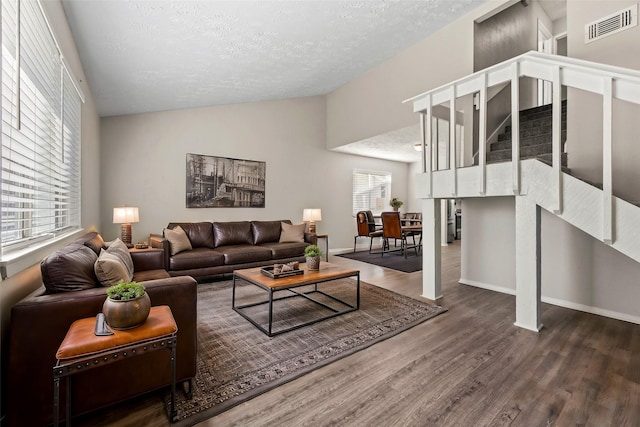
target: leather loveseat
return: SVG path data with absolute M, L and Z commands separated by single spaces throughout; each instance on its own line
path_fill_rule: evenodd
M 304 224 L 292 225 L 290 220 L 280 221 L 244 221 L 222 222 L 173 222 L 168 224 L 167 229 L 173 230 L 180 226 L 187 235 L 191 249 L 176 252 L 165 235 L 151 234 L 150 245 L 155 248 L 163 248 L 165 256 L 165 267 L 171 276 L 188 275 L 198 279 L 232 272 L 237 269 L 250 268 L 294 261 L 303 262 L 305 259 L 304 250 L 308 245 L 317 243 L 317 238 L 315 234 L 304 232 Z M 297 231 L 294 238 L 284 238 L 294 227 Z
M 7 364 L 7 401 L 6 426 L 38 426 L 51 424 L 53 409 L 53 367 L 56 362 L 56 352 L 72 322 L 78 319 L 94 316 L 101 311 L 107 288 L 99 285 L 92 267 L 104 242 L 98 233 L 90 232 L 51 255 L 40 265 L 32 266 L 9 280 L 38 281 L 42 287 L 12 306 L 9 329 L 8 354 L 2 354 Z M 72 410 L 75 415 L 112 404 L 170 384 L 170 359 L 164 350 L 138 356 L 73 375 Z M 170 277 L 164 268 L 162 250 L 131 252 L 134 269 L 133 280 L 144 284 L 153 306 L 169 305 L 178 327 L 177 362 L 177 382 L 190 381 L 196 374 L 197 313 L 196 309 L 197 297 L 196 281 L 190 277 Z M 56 282 L 61 286 L 65 284 L 81 290 L 51 293 L 51 284 Z M 65 381 L 61 381 L 61 417 L 66 417 L 64 411 Z

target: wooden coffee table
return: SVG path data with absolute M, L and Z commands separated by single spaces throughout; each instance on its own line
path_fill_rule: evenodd
M 279 278 L 271 278 L 263 274 L 260 267 L 256 268 L 239 270 L 234 271 L 233 282 L 232 309 L 238 313 L 264 333 L 270 337 L 319 322 L 333 317 L 354 311 L 359 309 L 360 299 L 360 281 L 359 270 L 348 269 L 322 261 L 319 271 L 311 271 L 301 264 L 302 274 Z M 329 314 L 276 331 L 272 331 L 274 302 L 294 297 L 303 298 L 329 311 Z M 355 304 L 351 304 L 320 289 L 320 284 L 348 277 L 356 277 L 355 292 Z M 257 302 L 236 306 L 236 283 L 242 280 L 248 282 L 267 292 L 268 299 Z M 268 322 L 266 328 L 246 313 L 247 309 L 261 305 L 268 305 Z M 274 294 L 279 291 L 287 291 L 284 296 L 274 298 Z M 297 288 L 303 287 L 311 285 L 311 289 L 299 290 Z M 335 305 L 329 305 L 325 301 L 333 301 Z M 325 302 L 319 300 L 324 298 Z

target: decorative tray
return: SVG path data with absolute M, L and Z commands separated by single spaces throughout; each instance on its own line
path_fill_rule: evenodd
M 273 266 L 267 266 L 269 267 L 265 267 L 261 268 L 261 273 L 271 278 L 278 279 L 276 278 L 281 278 L 298 275 L 304 274 L 304 270 L 300 269 L 297 269 L 280 273 L 275 273 L 273 272 L 274 268 Z

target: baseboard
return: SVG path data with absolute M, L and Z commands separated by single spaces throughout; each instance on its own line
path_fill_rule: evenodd
M 511 295 L 515 295 L 515 289 L 493 285 L 464 278 L 460 278 L 459 283 L 484 289 L 507 294 Z
M 542 296 L 542 302 L 566 308 L 611 318 L 636 324 L 640 324 L 640 317 L 596 307 L 589 306 L 569 301 Z
M 636 316 L 605 309 L 585 305 L 560 299 L 542 296 L 541 300 L 545 303 L 561 307 L 584 312 L 636 324 L 640 324 L 640 316 Z M 510 288 L 488 284 L 467 279 L 460 278 L 459 283 L 501 293 L 512 295 L 515 295 L 515 290 Z
M 353 253 L 353 248 L 333 248 L 335 249 L 330 249 L 329 254 L 332 255 L 338 255 L 346 253 Z M 361 248 L 357 247 L 357 250 L 363 249 L 367 249 L 368 251 L 368 247 L 366 248 Z

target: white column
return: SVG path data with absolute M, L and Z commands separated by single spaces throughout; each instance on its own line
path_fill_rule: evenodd
M 516 326 L 537 332 L 542 328 L 541 317 L 541 208 L 531 199 L 526 196 L 515 196 L 515 244 L 516 266 Z
M 423 247 L 422 251 L 423 261 L 423 287 L 422 296 L 426 298 L 434 301 L 442 297 L 441 288 L 441 237 L 440 239 L 441 206 L 440 199 L 423 199 L 422 219 L 423 229 Z

